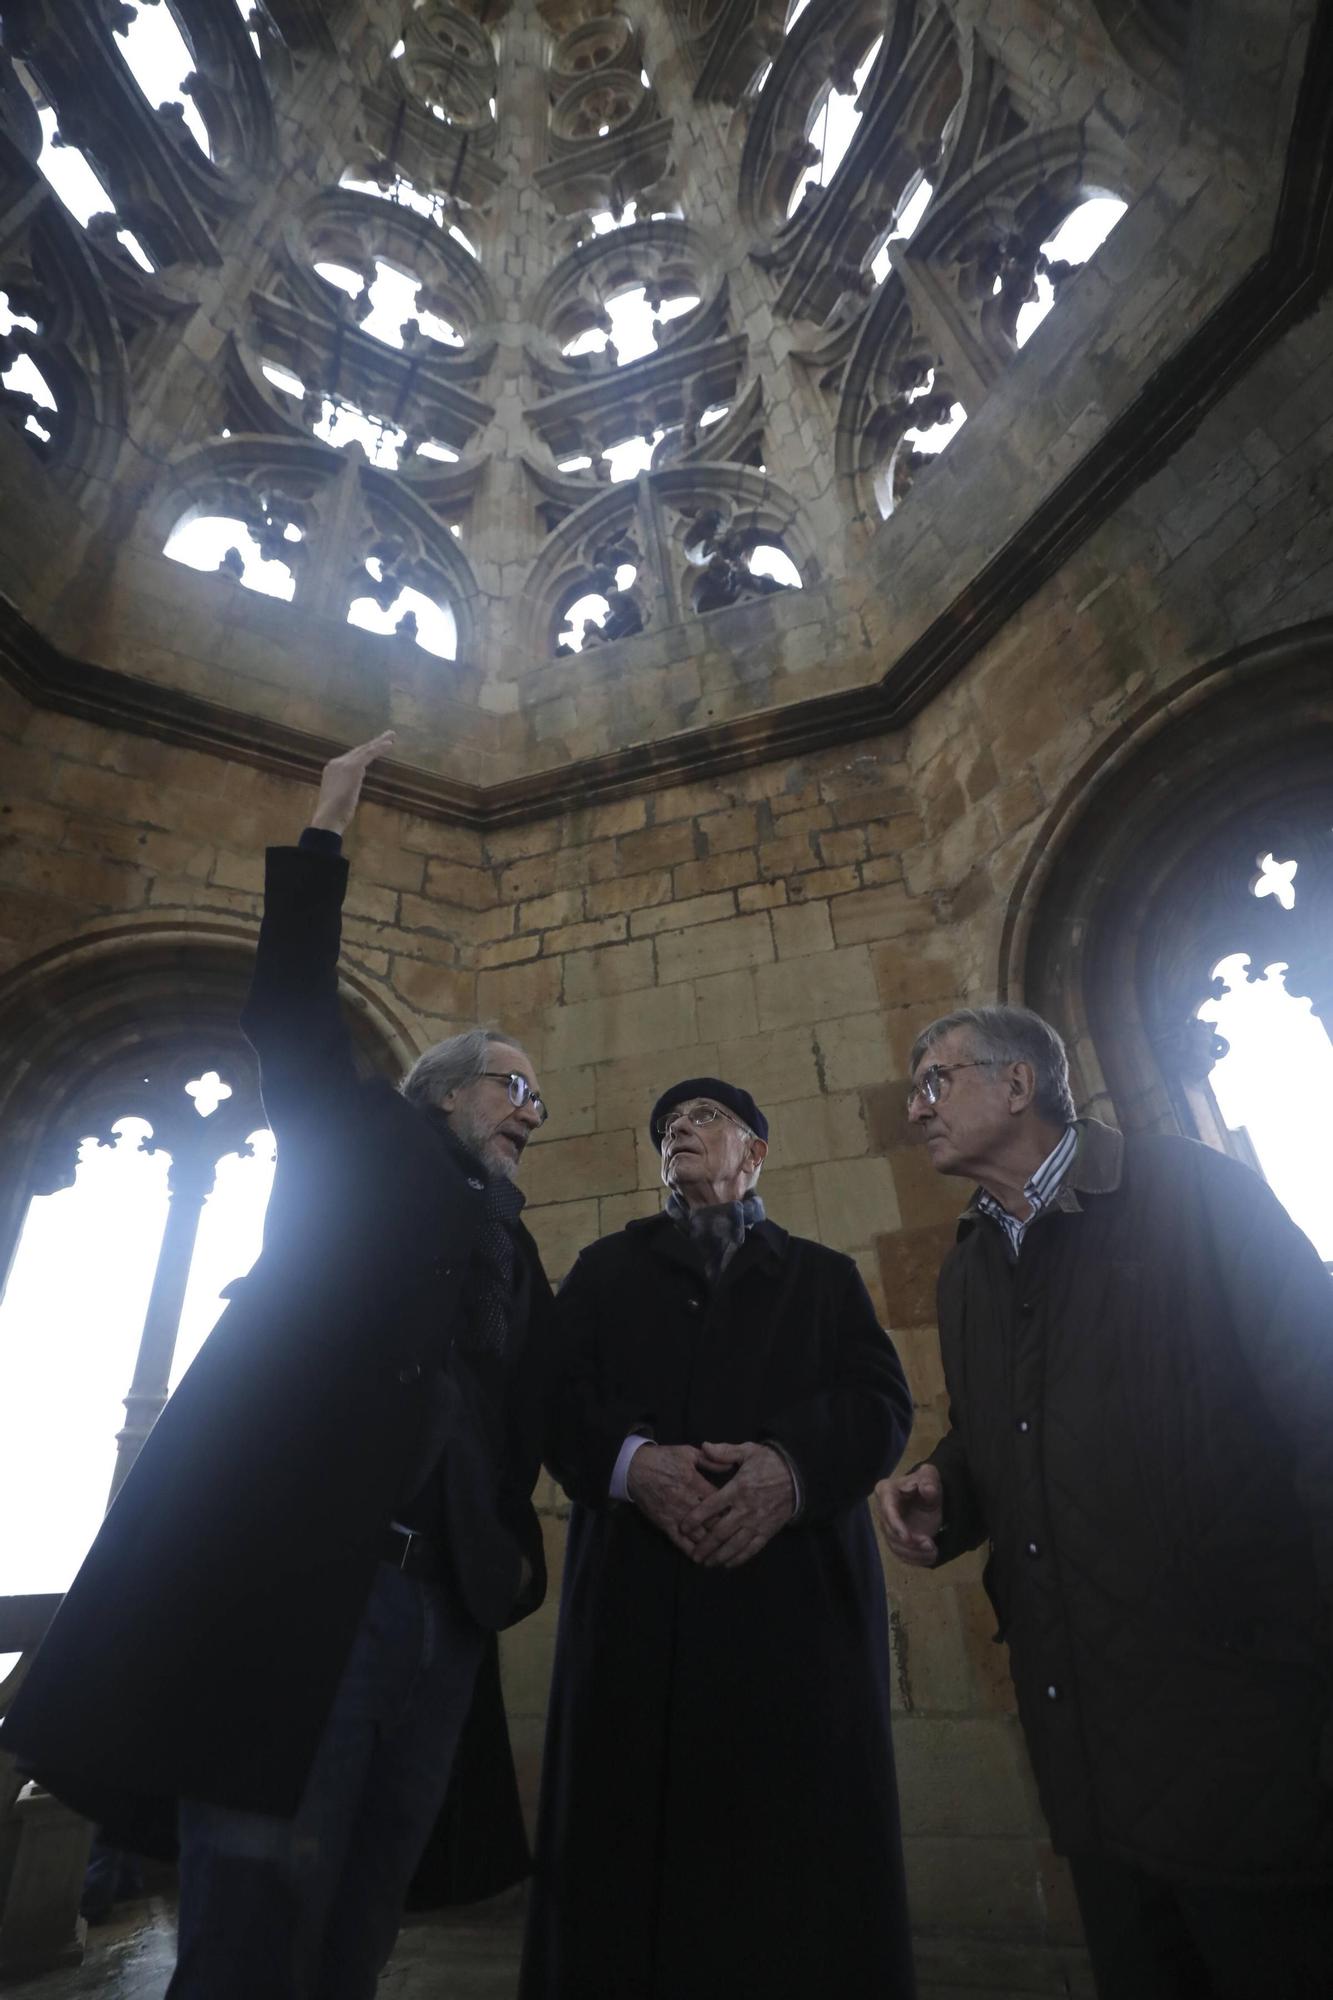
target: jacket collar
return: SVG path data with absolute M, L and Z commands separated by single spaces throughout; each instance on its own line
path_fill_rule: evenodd
M 1121 1132 L 1095 1119 L 1082 1118 L 1075 1121 L 1078 1134 L 1075 1156 L 1066 1175 L 1047 1212 L 1081 1213 L 1083 1208 L 1078 1195 L 1102 1195 L 1115 1192 L 1120 1187 L 1123 1171 L 1124 1141 Z M 983 1217 L 979 1204 L 981 1190 L 977 1188 L 958 1219 L 957 1238 L 960 1242 Z

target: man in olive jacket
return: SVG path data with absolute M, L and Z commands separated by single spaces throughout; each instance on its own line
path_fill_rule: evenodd
M 985 1580 L 1010 1657 L 1019 1711 L 1056 1849 L 1069 1856 L 1102 2000 L 1326 1999 L 1333 1990 L 1333 1814 L 1330 1703 L 1333 1645 L 1333 1286 L 1314 1249 L 1257 1175 L 1213 1149 L 1177 1136 L 1130 1137 L 1073 1114 L 1063 1043 L 1043 1020 L 1021 1009 L 993 1008 L 952 1014 L 928 1027 L 914 1047 L 909 1108 L 937 1171 L 980 1181 L 939 1278 L 938 1313 L 951 1427 L 926 1462 L 878 1489 L 889 1545 L 903 1562 L 934 1568 L 988 1541 Z
M 453 1779 L 453 1799 L 427 1855 L 432 1896 L 487 1894 L 525 1874 L 527 1860 L 498 1680 L 494 1634 L 542 1601 L 541 1537 L 530 1499 L 538 1467 L 541 1357 L 551 1297 L 510 1177 L 544 1111 L 526 1054 L 478 1030 L 427 1050 L 399 1089 L 358 1075 L 337 992 L 340 910 L 349 870 L 339 851 L 368 763 L 390 746 L 386 736 L 332 761 L 301 845 L 270 850 L 264 921 L 244 1025 L 259 1055 L 265 1107 L 277 1139 L 277 1168 L 261 1254 L 149 1436 L 7 1717 L 2 1740 L 23 1765 L 125 1847 L 181 1857 L 178 2000 L 368 2000 L 395 1938 L 405 1892 Z

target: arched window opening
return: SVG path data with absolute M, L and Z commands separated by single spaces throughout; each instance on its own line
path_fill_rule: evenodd
M 1322 1258 L 1333 1265 L 1333 1182 L 1329 1177 L 1324 1134 L 1333 1126 L 1333 1041 L 1310 1000 L 1287 991 L 1288 964 L 1276 959 L 1266 964 L 1249 952 L 1237 950 L 1212 966 L 1215 995 L 1198 1008 L 1197 1018 L 1213 1027 L 1222 1046 L 1208 1079 L 1227 1128 L 1247 1142 L 1260 1169 L 1297 1224 L 1310 1236 Z M 1297 909 L 1300 899 L 1297 862 L 1276 860 L 1270 852 L 1261 857 L 1251 892 L 1258 898 L 1271 896 L 1286 911 Z
M 262 59 L 263 55 L 263 48 L 259 31 L 260 11 L 258 0 L 235 0 L 238 11 L 245 26 L 256 55 Z
M 581 235 L 580 240 L 586 240 L 589 235 L 596 236 L 632 226 L 636 221 L 683 219 L 684 212 L 679 202 L 673 202 L 669 207 L 652 209 L 639 213 L 637 200 L 630 197 L 618 211 L 609 207 L 589 211 L 586 218 L 588 227 Z
M 1041 245 L 1033 281 L 1037 295 L 1020 306 L 1015 327 L 1015 342 L 1021 349 L 1054 307 L 1061 285 L 1095 254 L 1127 209 L 1128 203 L 1114 196 L 1101 195 L 1087 199 L 1067 217 L 1049 239 Z M 993 287 L 997 296 L 1003 291 L 1003 280 L 997 276 Z
M 136 4 L 136 0 L 122 0 L 115 35 L 122 56 L 146 99 L 168 123 L 178 124 L 209 161 L 214 157 L 209 132 L 193 100 L 195 65 L 193 55 L 166 0 L 157 0 L 151 5 Z
M 768 578 L 781 587 L 800 590 L 803 586 L 799 570 L 787 552 L 776 545 L 760 542 L 746 552 L 744 560 L 752 575 L 759 578 Z
M 391 174 L 384 182 L 359 177 L 349 169 L 341 177 L 339 185 L 351 191 L 366 194 L 412 211 L 432 221 L 441 228 L 473 258 L 478 260 L 479 254 L 475 244 L 455 222 L 449 219 L 450 205 L 448 198 L 438 192 L 420 190 L 400 174 Z
M 641 285 L 608 296 L 602 309 L 607 324 L 589 327 L 563 346 L 566 357 L 609 352 L 619 367 L 657 351 L 660 339 L 659 328 L 695 309 L 700 304 L 699 295 L 686 291 L 670 297 L 650 293 Z
M 178 1063 L 168 1078 L 142 1080 L 159 1105 L 89 1123 L 95 1127 L 79 1144 L 70 1185 L 32 1198 L 0 1309 L 0 1397 L 8 1417 L 6 1451 L 0 1455 L 0 1515 L 29 1522 L 29 1533 L 6 1539 L 0 1559 L 0 1595 L 57 1592 L 69 1585 L 116 1484 L 222 1311 L 221 1288 L 249 1269 L 259 1251 L 275 1155 L 254 1090 Z
M 449 346 L 463 346 L 463 336 L 453 325 L 418 302 L 423 282 L 378 258 L 374 263 L 375 276 L 367 285 L 367 274 L 336 262 L 320 260 L 313 266 L 320 277 L 358 303 L 356 317 L 362 330 L 387 345 L 400 349 L 422 337 Z
M 163 551 L 171 559 L 201 571 L 229 575 L 246 588 L 290 602 L 295 592 L 295 574 L 279 552 L 286 545 L 301 543 L 303 532 L 294 522 L 273 523 L 259 540 L 239 517 L 190 512 L 172 531 Z
M 64 207 L 85 230 L 97 217 L 117 215 L 114 203 L 85 154 L 61 136 L 55 110 L 45 100 L 30 71 L 20 60 L 12 65 L 33 104 L 39 121 L 42 141 L 36 164 Z M 114 238 L 144 271 L 152 272 L 156 267 L 134 234 L 126 228 L 113 231 Z
M 667 433 L 665 427 L 657 427 L 649 434 L 636 434 L 613 445 L 603 451 L 601 456 L 607 465 L 612 483 L 619 483 L 636 477 L 651 466 L 655 450 Z
M 11 309 L 8 293 L 0 292 L 0 385 L 4 391 L 4 407 L 11 416 L 22 421 L 22 430 L 43 445 L 51 442 L 52 432 L 42 415 L 58 409 L 56 397 L 23 338 L 24 333 L 38 334 L 41 330 L 35 320 Z
M 395 635 L 412 639 L 424 650 L 444 659 L 453 660 L 457 652 L 457 629 L 453 611 L 419 589 L 403 581 L 382 558 L 373 555 L 365 559 L 364 567 L 369 582 L 363 593 L 352 600 L 347 613 L 347 622 L 381 636 Z
M 402 458 L 437 458 L 446 464 L 458 463 L 458 452 L 438 438 L 411 439 L 402 426 L 346 400 L 346 396 L 317 396 L 312 399 L 303 381 L 278 362 L 259 362 L 265 379 L 285 395 L 301 401 L 303 411 L 319 410 L 309 426 L 315 436 L 343 451 L 349 444 L 359 444 L 372 466 L 380 466 L 384 472 L 396 472 Z
M 888 518 L 906 495 L 917 472 L 941 454 L 966 421 L 966 410 L 945 386 L 936 387 L 937 370 L 931 369 L 921 384 L 907 392 L 905 400 L 909 406 L 917 406 L 918 413 L 875 476 L 872 488 L 881 518 Z
M 370 463 L 384 470 L 398 470 L 403 457 L 420 456 L 444 462 L 458 462 L 459 452 L 437 439 L 412 440 L 406 429 L 343 398 L 326 395 L 312 398 L 303 381 L 279 363 L 261 362 L 261 373 L 283 394 L 301 402 L 304 414 L 309 418 L 312 411 L 318 412 L 310 422 L 313 435 L 339 449 L 359 443 Z
M 896 208 L 891 226 L 870 259 L 869 268 L 877 286 L 884 283 L 892 268 L 889 244 L 909 241 L 923 218 L 934 191 L 933 184 L 919 171 L 908 183 Z
M 831 181 L 851 145 L 862 116 L 859 106 L 860 95 L 879 55 L 883 40 L 881 35 L 871 45 L 854 71 L 850 90 L 840 91 L 831 82 L 820 96 L 807 131 L 807 144 L 813 157 L 812 162 L 798 177 L 789 200 L 787 214 L 792 217 L 804 201 L 808 189 L 826 187 Z
M 643 619 L 638 605 L 629 595 L 638 575 L 638 565 L 622 560 L 600 588 L 581 592 L 567 605 L 558 624 L 555 649 L 558 656 L 581 652 L 588 646 L 631 635 L 642 629 Z

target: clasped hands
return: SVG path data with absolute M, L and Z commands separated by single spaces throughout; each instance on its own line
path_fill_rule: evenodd
M 686 1557 L 700 1566 L 737 1568 L 758 1554 L 794 1515 L 796 1500 L 792 1474 L 784 1458 L 770 1446 L 751 1442 L 739 1444 L 664 1445 L 648 1442 L 637 1450 L 628 1469 L 627 1490 L 631 1499 Z M 725 1485 L 716 1486 L 710 1476 L 734 1472 Z

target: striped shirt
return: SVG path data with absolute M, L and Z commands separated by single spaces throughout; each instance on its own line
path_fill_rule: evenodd
M 1007 1237 L 1013 1256 L 1017 1257 L 1024 1233 L 1036 1217 L 1053 1202 L 1072 1162 L 1077 1147 L 1077 1127 L 1070 1123 L 1056 1145 L 1027 1182 L 1023 1192 L 1032 1212 L 1023 1220 L 1015 1216 L 983 1188 L 977 1191 L 976 1209 L 998 1222 Z

